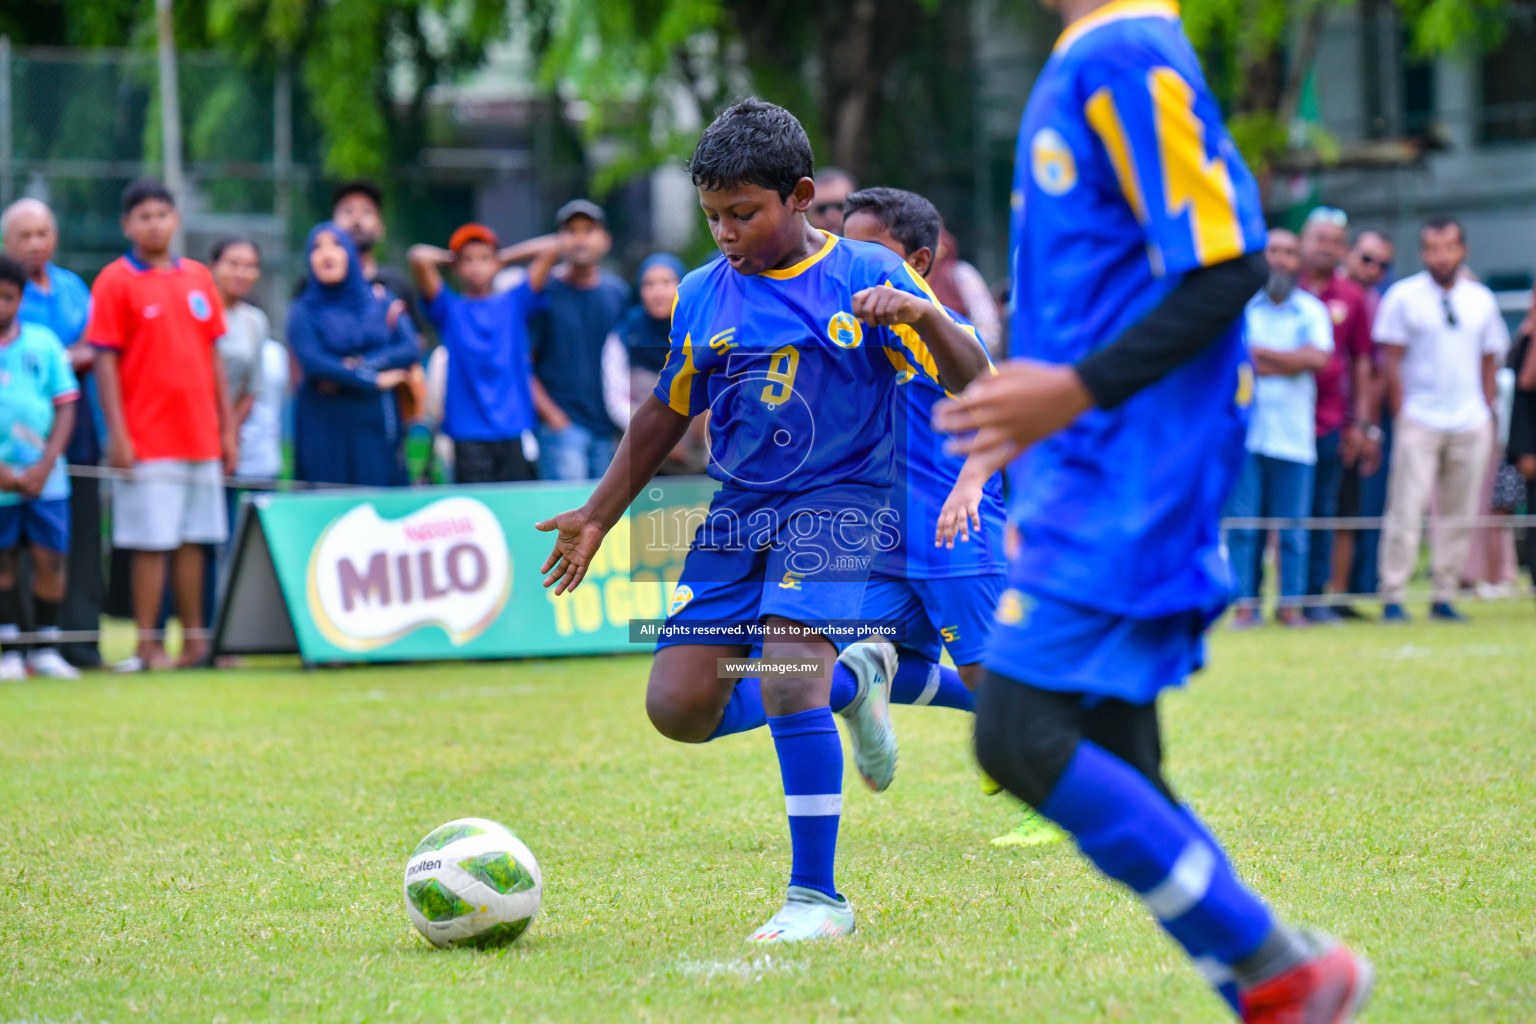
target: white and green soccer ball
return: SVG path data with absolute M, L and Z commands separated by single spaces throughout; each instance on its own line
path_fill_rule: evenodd
M 434 829 L 417 846 L 405 866 L 404 891 L 407 914 L 420 932 L 437 947 L 466 945 L 484 948 L 512 943 L 525 931 L 540 907 L 543 881 L 538 863 L 528 848 L 503 825 L 481 818 L 461 818 Z

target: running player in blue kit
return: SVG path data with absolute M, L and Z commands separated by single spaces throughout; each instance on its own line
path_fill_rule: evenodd
M 1257 188 L 1225 127 L 1172 3 L 1165 0 L 1059 0 L 1066 27 L 1034 86 L 1018 139 L 1013 224 L 1013 360 L 936 410 L 935 426 L 969 436 L 959 445 L 982 470 L 1010 467 L 1010 516 L 1023 536 L 998 608 L 977 703 L 975 749 L 985 772 L 1068 831 L 1099 870 L 1130 889 L 1248 1024 L 1341 1024 L 1368 1000 L 1373 975 L 1369 963 L 1325 935 L 1291 929 L 1238 879 L 1223 850 L 1162 776 L 1157 697 L 1203 664 L 1203 632 L 1229 601 L 1231 577 L 1218 532 L 1219 513 L 1238 469 L 1253 381 L 1240 326 L 1243 307 L 1264 281 L 1264 226 Z
M 657 386 L 632 419 L 613 462 L 585 505 L 537 525 L 559 535 L 544 570 L 557 595 L 578 585 L 599 546 L 699 413 L 710 410 L 710 475 L 723 482 L 692 545 L 670 604 L 669 628 L 762 623 L 764 658 L 821 662 L 824 671 L 810 678 L 763 677 L 753 709 L 736 679 L 717 674 L 718 659 L 740 659 L 751 650 L 751 639 L 668 636 L 659 642 L 647 689 L 647 712 L 659 732 L 678 741 L 700 742 L 739 730 L 742 721 L 765 715 L 781 767 L 792 847 L 791 879 L 783 908 L 749 938 L 763 943 L 845 936 L 855 927 L 852 908 L 835 887 L 833 870 L 842 791 L 842 752 L 833 709 L 848 719 L 857 765 L 871 788 L 884 789 L 895 769 L 895 743 L 888 716 L 889 674 L 871 657 L 857 676 L 830 670 L 848 639 L 831 642 L 822 631 L 832 622 L 858 621 L 865 583 L 890 496 L 894 470 L 893 412 L 898 374 L 917 371 L 957 391 L 989 366 L 983 348 L 938 305 L 919 276 L 883 246 L 839 239 L 811 227 L 804 217 L 814 198 L 812 149 L 801 125 L 787 110 L 750 99 L 726 109 L 703 133 L 689 167 L 721 258 L 684 277 L 671 320 L 671 350 Z

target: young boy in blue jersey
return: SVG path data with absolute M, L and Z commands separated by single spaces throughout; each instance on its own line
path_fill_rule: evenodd
M 842 754 L 833 709 L 848 719 L 858 768 L 873 789 L 889 785 L 896 754 L 888 713 L 889 659 L 866 654 L 855 680 L 829 669 L 854 639 L 834 626 L 858 622 L 868 566 L 887 509 L 894 471 L 893 412 L 897 374 L 909 370 L 929 374 L 956 391 L 988 366 L 982 347 L 946 314 L 906 263 L 884 247 L 840 239 L 811 227 L 805 216 L 814 199 L 812 148 L 798 120 L 782 108 L 752 98 L 728 108 L 704 131 L 689 167 L 721 258 L 685 276 L 674 308 L 670 355 L 654 392 L 635 413 L 612 465 L 585 505 L 537 525 L 559 535 L 544 568 L 558 595 L 579 584 L 595 551 L 700 412 L 710 410 L 710 474 L 723 483 L 692 545 L 672 599 L 667 626 L 677 631 L 659 641 L 647 691 L 647 712 L 659 732 L 678 741 L 700 742 L 738 730 L 735 722 L 765 713 L 781 768 L 792 848 L 791 881 L 783 908 L 749 938 L 760 943 L 846 936 L 855 927 L 851 906 L 836 889 L 833 870 L 842 791 Z M 760 635 L 764 659 L 820 666 L 796 677 L 760 672 L 760 708 L 745 708 L 736 684 L 742 672 L 717 672 L 718 660 L 742 660 Z M 722 639 L 712 642 L 706 633 L 718 623 Z
M 27 658 L 14 643 L 19 629 L 20 602 L 16 590 L 17 552 L 24 543 L 30 547 L 34 564 L 34 605 L 40 634 L 58 633 L 59 608 L 64 596 L 70 522 L 69 483 L 61 457 L 73 430 L 78 385 L 61 342 L 49 328 L 19 320 L 18 313 L 28 278 L 24 266 L 8 256 L 0 256 L 0 644 L 7 645 L 0 657 L 0 680 L 26 679 L 29 660 L 40 673 L 71 679 L 79 674 L 63 662 L 54 644 L 45 640 Z
M 449 353 L 443 431 L 454 443 L 455 482 L 464 484 L 527 481 L 537 476 L 532 463 L 524 456 L 522 436 L 536 425 L 530 378 L 528 318 L 540 308 L 541 297 L 561 248 L 557 236 L 543 236 L 502 250 L 494 232 L 482 224 L 461 225 L 451 236 L 446 250 L 426 245 L 413 245 L 407 257 L 427 315 Z M 532 259 L 525 281 L 499 295 L 493 290 L 495 275 L 508 264 Z M 450 266 L 459 280 L 462 294 L 444 284 L 441 266 Z
M 1003 495 L 1001 473 L 978 477 L 962 456 L 945 451 L 946 437 L 931 427 L 932 408 L 944 391 L 921 374 L 902 376 L 897 471 L 892 503 L 904 513 L 896 544 L 877 551 L 860 614 L 869 621 L 902 621 L 907 624 L 906 639 L 895 648 L 898 660 L 891 687 L 891 703 L 940 706 L 972 711 L 983 672 L 982 658 L 1005 575 Z M 937 250 L 943 223 L 937 209 L 924 196 L 898 189 L 875 187 L 851 193 L 844 205 L 844 237 L 884 245 L 902 257 L 920 275 L 926 277 Z M 992 841 L 997 845 L 1043 846 L 1063 840 L 1063 833 L 1037 812 L 1029 810 L 1016 828 Z M 946 648 L 956 667 L 939 665 L 940 653 Z M 983 780 L 989 794 L 999 791 L 994 782 Z
M 936 410 L 936 426 L 973 435 L 959 445 L 983 470 L 1011 466 L 1011 517 L 1023 535 L 997 613 L 975 716 L 977 760 L 994 779 L 1068 831 L 1099 870 L 1137 892 L 1153 915 L 1248 1024 L 1336 1024 L 1349 1019 L 1367 1002 L 1372 978 L 1370 964 L 1321 934 L 1292 930 L 1241 883 L 1221 848 L 1163 778 L 1156 698 L 1203 664 L 1203 632 L 1229 600 L 1233 580 L 1217 533 L 1220 511 L 1240 465 L 1253 379 L 1240 327 L 1243 307 L 1264 282 L 1264 228 L 1257 187 L 1230 138 L 1172 3 L 1164 0 L 1059 0 L 1066 27 L 1034 87 L 1020 129 L 1013 206 L 1014 353 L 1021 356 Z

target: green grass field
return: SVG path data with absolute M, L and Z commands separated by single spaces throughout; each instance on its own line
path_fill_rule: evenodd
M 777 906 L 788 863 L 780 784 L 766 734 L 692 749 L 652 733 L 640 705 L 648 659 L 636 658 L 302 672 L 281 667 L 61 684 L 34 681 L 0 688 L 0 1021 L 979 1020 L 1219 1022 L 1225 1013 L 1134 901 L 1093 875 L 1069 846 L 1037 852 L 994 850 L 986 841 L 1015 821 L 1008 802 L 980 795 L 968 753 L 966 716 L 938 709 L 897 709 L 903 758 L 895 787 L 874 797 L 848 768 L 839 882 L 859 912 L 857 935 L 839 943 L 763 952 L 741 942 Z M 1171 777 L 1226 841 L 1245 875 L 1288 916 L 1333 930 L 1376 959 L 1381 979 L 1369 1022 L 1528 1021 L 1536 1017 L 1536 813 L 1536 637 L 1529 603 L 1471 606 L 1476 624 L 1217 635 L 1211 670 L 1165 703 Z M 521 942 L 500 952 L 434 951 L 408 924 L 401 901 L 405 855 L 432 826 L 467 814 L 503 820 L 535 850 L 546 874 L 545 908 Z

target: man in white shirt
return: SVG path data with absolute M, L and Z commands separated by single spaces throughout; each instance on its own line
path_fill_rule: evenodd
M 1380 560 L 1380 588 L 1384 603 L 1382 622 L 1408 621 L 1402 605 L 1407 583 L 1416 562 L 1423 517 L 1433 494 L 1439 516 L 1468 517 L 1475 515 L 1493 440 L 1491 417 L 1496 371 L 1509 345 L 1508 333 L 1492 291 L 1463 272 L 1467 250 L 1462 225 L 1449 218 L 1432 218 L 1420 229 L 1420 258 L 1426 269 L 1393 285 L 1384 296 L 1374 326 L 1388 404 L 1396 420 Z M 1451 603 L 1472 537 L 1472 527 L 1451 521 L 1435 529 L 1432 564 L 1434 584 L 1431 618 L 1453 621 L 1466 619 Z
M 1265 253 L 1271 276 L 1264 289 L 1249 302 L 1245 312 L 1245 332 L 1257 378 L 1246 445 L 1248 454 L 1224 513 L 1234 518 L 1304 518 L 1311 509 L 1317 449 L 1314 422 L 1317 391 L 1315 372 L 1327 365 L 1334 347 L 1334 329 L 1329 311 L 1322 301 L 1297 286 L 1301 263 L 1297 235 L 1281 228 L 1269 231 Z M 1228 532 L 1227 543 L 1240 597 L 1230 625 L 1236 630 L 1261 623 L 1258 597 L 1259 565 L 1266 531 L 1238 528 Z M 1286 527 L 1279 530 L 1280 603 L 1275 619 L 1286 626 L 1306 626 L 1299 604 L 1307 591 L 1309 535 L 1303 527 Z

